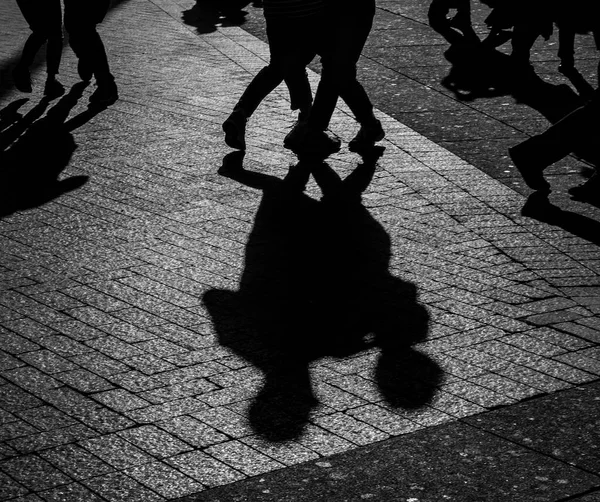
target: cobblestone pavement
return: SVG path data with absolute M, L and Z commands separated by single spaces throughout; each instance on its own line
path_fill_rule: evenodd
M 265 44 L 235 25 L 200 35 L 181 22 L 181 11 L 190 4 L 168 0 L 121 0 L 101 26 L 122 99 L 99 114 L 87 109 L 89 90 L 77 84 L 76 61 L 66 48 L 60 77 L 70 88 L 65 96 L 49 103 L 41 99 L 41 71 L 34 74 L 35 91 L 27 102 L 14 90 L 0 90 L 0 122 L 6 163 L 0 173 L 0 271 L 0 500 L 167 501 L 229 483 L 443 424 L 457 423 L 483 412 L 598 381 L 600 373 L 600 251 L 594 241 L 520 214 L 526 198 L 383 112 L 377 111 L 387 132 L 385 151 L 375 166 L 344 148 L 321 166 L 301 166 L 281 144 L 294 119 L 282 88 L 268 98 L 248 125 L 248 150 L 242 163 L 223 143 L 221 124 L 252 75 L 263 65 L 268 53 Z M 0 3 L 0 16 L 10 21 L 0 34 L 3 77 L 22 45 L 24 25 L 13 2 Z M 347 142 L 358 128 L 343 106 L 337 110 L 331 127 Z M 362 191 L 362 199 L 340 196 L 340 189 Z M 295 187 L 309 171 L 313 174 L 302 193 Z M 582 492 L 576 485 L 565 496 Z

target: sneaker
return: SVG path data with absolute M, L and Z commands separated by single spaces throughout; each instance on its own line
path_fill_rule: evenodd
M 102 106 L 108 106 L 112 104 L 118 100 L 119 96 L 117 87 L 115 82 L 111 81 L 103 84 L 99 84 L 96 90 L 92 94 L 89 99 L 89 102 L 92 104 Z
M 92 79 L 93 73 L 92 68 L 84 61 L 80 59 L 78 62 L 77 66 L 77 70 L 78 74 L 82 81 L 87 82 L 88 82 Z
M 44 89 L 44 95 L 49 98 L 53 99 L 63 95 L 65 91 L 64 87 L 59 81 L 53 78 L 47 80 Z
M 359 152 L 373 147 L 376 142 L 380 141 L 385 137 L 385 133 L 383 129 L 380 121 L 376 119 L 372 124 L 366 125 L 362 125 L 358 133 L 349 143 L 349 150 L 355 152 Z
M 18 65 L 13 68 L 12 75 L 15 87 L 21 92 L 30 93 L 32 92 L 32 85 L 30 73 L 28 69 L 22 66 Z
M 225 142 L 229 147 L 240 150 L 246 150 L 245 133 L 247 118 L 242 110 L 234 110 L 222 125 L 223 130 L 225 133 Z
M 284 147 L 289 149 L 299 155 L 307 155 L 325 157 L 340 150 L 341 146 L 341 140 L 337 137 L 328 132 L 312 129 L 304 123 L 298 123 L 286 136 L 284 140 Z
M 549 191 L 550 185 L 545 179 L 543 175 L 544 168 L 547 167 L 536 162 L 526 150 L 529 146 L 528 142 L 532 140 L 528 140 L 526 141 L 508 149 L 509 155 L 515 166 L 521 175 L 527 186 L 534 190 Z

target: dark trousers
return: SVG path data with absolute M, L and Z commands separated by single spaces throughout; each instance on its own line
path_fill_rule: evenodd
M 242 95 L 236 108 L 243 110 L 248 117 L 253 113 L 265 97 L 269 94 L 284 80 L 289 92 L 292 110 L 308 111 L 312 103 L 312 92 L 305 69 L 317 53 L 317 41 L 311 36 L 318 28 L 320 17 L 312 16 L 296 19 L 266 19 L 267 33 L 270 52 L 270 62 L 253 79 Z
M 341 97 L 351 110 L 359 123 L 366 124 L 373 120 L 373 106 L 365 90 L 357 80 L 357 70 L 356 65 L 372 27 L 373 20 L 375 13 L 375 0 L 364 0 L 352 2 L 351 6 L 344 7 L 334 3 L 328 10 L 326 17 L 325 33 L 323 37 L 321 53 L 322 69 L 321 78 L 315 97 L 309 120 L 309 126 L 319 130 L 326 130 L 336 105 L 338 97 Z
M 31 66 L 39 50 L 47 41 L 46 57 L 47 71 L 48 75 L 56 75 L 59 71 L 62 52 L 62 12 L 60 0 L 17 0 L 18 5 L 32 32 L 24 46 L 19 64 L 27 68 Z
M 85 64 L 92 72 L 99 83 L 114 80 L 111 74 L 105 48 L 96 26 L 102 22 L 110 6 L 110 0 L 64 0 L 65 6 L 65 13 L 64 18 L 65 28 L 69 36 L 69 44 L 81 63 Z

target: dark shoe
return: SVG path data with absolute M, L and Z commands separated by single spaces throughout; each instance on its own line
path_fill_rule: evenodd
M 584 183 L 578 186 L 570 188 L 568 192 L 575 200 L 584 201 L 600 201 L 600 174 L 596 173 Z
M 64 86 L 56 79 L 52 78 L 47 80 L 45 86 L 44 90 L 44 94 L 47 98 L 52 99 L 56 98 L 63 95 L 65 91 Z
M 379 120 L 375 120 L 372 124 L 366 125 L 362 125 L 358 133 L 349 143 L 349 151 L 358 152 L 372 148 L 376 142 L 380 141 L 385 137 L 385 133 Z
M 92 94 L 89 99 L 89 102 L 94 105 L 104 106 L 108 106 L 112 104 L 118 100 L 119 96 L 117 87 L 114 81 L 104 83 L 100 84 L 99 82 L 97 89 Z
M 341 140 L 329 133 L 323 131 L 312 129 L 303 123 L 298 123 L 286 136 L 284 140 L 284 147 L 289 149 L 299 155 L 308 155 L 321 157 L 325 157 L 340 150 L 341 146 Z
M 78 74 L 82 81 L 87 82 L 88 82 L 92 79 L 93 73 L 92 68 L 85 62 L 79 59 L 77 67 Z
M 535 190 L 546 191 L 550 191 L 550 185 L 543 176 L 543 172 L 546 166 L 544 166 L 536 162 L 535 158 L 525 150 L 531 146 L 529 146 L 529 140 L 526 141 L 508 149 L 509 155 L 515 166 L 523 178 L 528 187 Z
M 228 146 L 235 149 L 242 150 L 246 150 L 245 133 L 247 118 L 243 111 L 235 109 L 222 125 L 223 130 L 225 133 L 225 141 Z
M 29 70 L 27 68 L 18 65 L 13 68 L 12 75 L 15 87 L 21 92 L 30 93 L 32 92 L 32 86 L 30 74 Z

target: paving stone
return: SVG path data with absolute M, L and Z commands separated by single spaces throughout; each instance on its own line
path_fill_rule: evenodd
M 229 437 L 221 433 L 212 427 L 190 416 L 179 416 L 159 423 L 158 425 L 169 433 L 173 434 L 191 445 L 201 448 L 214 444 L 228 440 Z
M 164 431 L 163 431 L 152 425 L 146 425 L 119 432 L 119 436 L 148 453 L 159 458 L 163 458 L 175 455 L 192 449 L 190 446 Z
M 53 489 L 44 491 L 39 494 L 44 498 L 39 500 L 44 500 L 48 502 L 100 502 L 103 500 L 98 496 L 83 486 L 77 483 L 71 483 Z
M 120 470 L 133 465 L 138 465 L 146 462 L 150 462 L 153 458 L 132 444 L 119 437 L 114 434 L 110 434 L 96 438 L 81 441 L 80 444 L 86 449 L 114 467 Z
M 128 500 L 134 502 L 140 502 L 144 501 L 155 502 L 164 501 L 165 499 L 124 474 L 120 473 L 112 473 L 87 480 L 83 483 L 90 489 L 97 493 L 102 497 L 112 502 L 119 502 Z
M 224 463 L 250 476 L 254 476 L 260 474 L 282 467 L 284 465 L 272 459 L 238 441 L 229 441 L 208 447 L 203 451 Z
M 72 444 L 43 451 L 40 456 L 76 480 L 84 479 L 112 472 L 114 469 L 92 454 L 88 452 L 80 446 Z
M 94 394 L 93 397 L 100 402 L 117 411 L 126 411 L 146 406 L 150 403 L 122 389 L 115 389 L 104 392 Z
M 10 445 L 17 451 L 21 453 L 30 453 L 42 451 L 46 449 L 71 443 L 75 441 L 86 439 L 97 435 L 97 432 L 82 424 L 78 424 L 54 430 L 31 434 L 10 440 Z
M 75 370 L 62 372 L 56 375 L 57 379 L 73 388 L 85 393 L 90 393 L 94 392 L 107 391 L 113 388 L 112 384 L 103 378 L 94 373 L 81 369 L 77 369 Z
M 34 455 L 29 455 L 3 461 L 0 465 L 0 469 L 7 474 L 32 491 L 51 488 L 59 485 L 68 483 L 71 480 L 60 471 L 44 460 Z
M 242 472 L 238 471 L 213 457 L 206 454 L 201 451 L 197 450 L 192 452 L 177 455 L 166 460 L 167 462 L 194 479 L 210 487 L 219 486 L 237 481 L 246 477 Z
M 207 34 L 181 22 L 181 11 L 192 8 L 193 0 L 130 0 L 116 4 L 101 26 L 122 98 L 92 117 L 85 107 L 89 89 L 69 107 L 74 127 L 68 132 L 77 146 L 52 182 L 85 175 L 87 182 L 41 203 L 25 204 L 0 218 L 0 335 L 5 343 L 0 358 L 0 398 L 4 461 L 44 458 L 74 479 L 85 478 L 87 489 L 67 478 L 57 487 L 44 485 L 45 470 L 32 464 L 30 486 L 41 475 L 44 499 L 162 500 L 223 484 L 378 442 L 390 435 L 407 438 L 430 431 L 469 436 L 453 422 L 493 408 L 509 409 L 545 398 L 539 396 L 597 380 L 597 243 L 565 226 L 551 225 L 520 213 L 528 192 L 506 156 L 506 148 L 547 126 L 544 112 L 507 94 L 463 102 L 440 82 L 452 71 L 452 62 L 444 59 L 445 41 L 429 30 L 425 3 L 380 0 L 374 30 L 358 67 L 386 130 L 385 151 L 363 194 L 349 233 L 370 242 L 357 266 L 344 266 L 355 245 L 327 250 L 327 240 L 300 229 L 301 240 L 315 246 L 328 269 L 316 285 L 326 284 L 329 271 L 343 270 L 346 277 L 366 264 L 380 263 L 388 276 L 405 282 L 429 313 L 430 322 L 414 349 L 442 374 L 419 407 L 393 406 L 378 379 L 379 335 L 365 334 L 365 346 L 343 354 L 320 353 L 311 361 L 310 380 L 317 403 L 306 404 L 310 412 L 296 421 L 292 440 L 276 445 L 263 437 L 250 417 L 266 373 L 260 364 L 233 351 L 202 299 L 208 289 L 240 290 L 253 278 L 275 270 L 280 262 L 253 263 L 260 250 L 281 251 L 282 233 L 263 231 L 268 191 L 219 171 L 230 150 L 223 144 L 221 124 L 252 76 L 269 58 L 266 44 L 226 21 Z M 296 158 L 280 145 L 294 120 L 284 88 L 275 90 L 249 123 L 244 173 L 281 181 Z M 13 125 L 28 140 L 27 122 L 41 97 L 38 60 L 33 70 L 34 90 L 26 104 L 8 86 L 0 89 L 2 133 Z M 11 29 L 0 36 L 6 72 L 20 51 L 26 23 L 12 2 L 0 7 Z M 553 203 L 597 216 L 595 207 L 566 199 L 566 186 L 576 175 L 571 159 L 550 169 Z M 555 53 L 539 43 L 534 48 L 534 67 L 543 70 L 544 88 L 564 83 L 553 67 Z M 330 123 L 346 144 L 359 127 L 341 102 Z M 361 159 L 344 148 L 326 161 L 345 181 Z M 538 472 L 533 492 L 547 485 L 561 498 L 582 494 Z M 263 15 L 256 5 L 246 5 L 245 28 L 265 37 Z M 73 53 L 65 50 L 60 76 L 68 87 L 78 81 Z M 321 187 L 311 178 L 303 195 L 312 207 L 323 208 Z M 507 476 L 502 497 L 518 500 L 521 480 Z M 478 32 L 485 33 L 486 7 L 476 3 L 472 10 Z M 36 111 L 51 119 L 67 101 L 57 100 Z M 6 113 L 17 106 L 24 119 L 5 125 Z M 383 282 L 378 291 L 394 309 L 394 299 Z M 300 211 L 309 228 L 321 228 L 307 211 Z M 291 244 L 287 263 L 300 263 Z M 420 375 L 413 375 L 406 387 L 414 391 Z M 130 475 L 105 471 L 107 464 Z M 596 68 L 578 61 L 591 76 Z M 308 73 L 314 88 L 319 76 Z M 11 497 L 32 495 L 18 490 Z M 255 331 L 247 339 L 256 345 Z
M 28 490 L 24 486 L 20 484 L 10 477 L 3 473 L 0 473 L 0 494 L 4 500 L 12 499 L 21 495 L 25 495 Z

